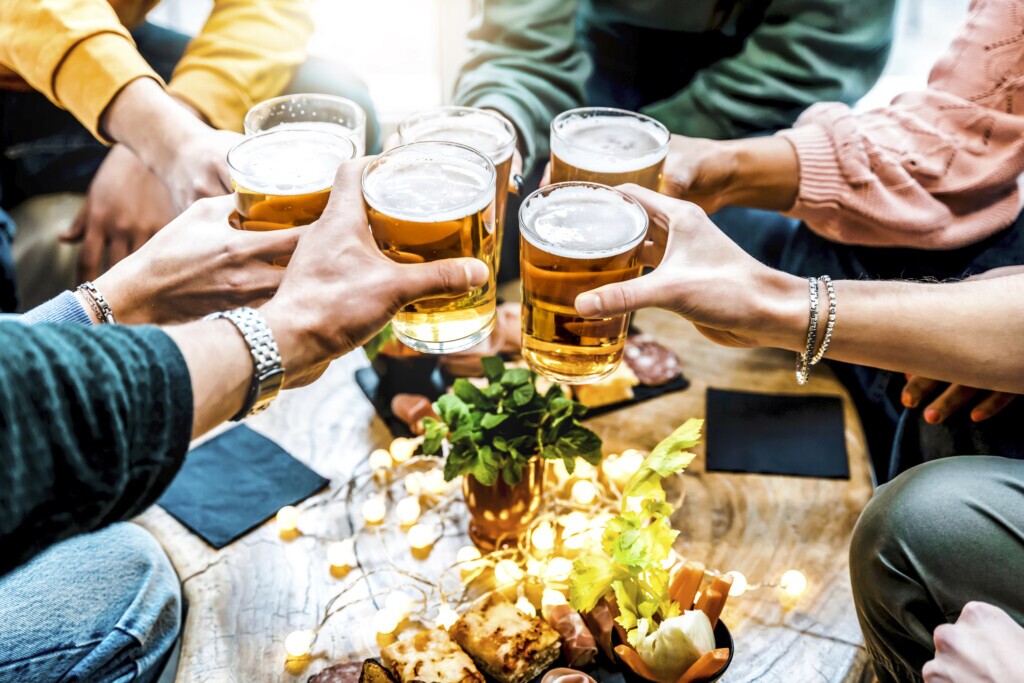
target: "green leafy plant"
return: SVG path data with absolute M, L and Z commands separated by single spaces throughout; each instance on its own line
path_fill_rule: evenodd
M 576 559 L 570 586 L 570 605 L 580 612 L 590 612 L 603 596 L 614 594 L 620 613 L 617 622 L 627 630 L 629 642 L 635 647 L 663 621 L 679 615 L 679 605 L 669 598 L 669 571 L 661 565 L 668 558 L 678 532 L 671 527 L 670 519 L 673 509 L 667 502 L 662 482 L 667 477 L 685 470 L 695 457 L 687 450 L 699 443 L 703 420 L 691 419 L 677 429 L 650 453 L 625 487 L 621 513 L 609 521 L 605 529 L 600 550 L 585 554 Z
M 368 359 L 372 361 L 379 355 L 384 347 L 391 341 L 396 338 L 393 331 L 390 321 L 386 326 L 366 343 L 363 347 Z
M 489 385 L 482 389 L 465 379 L 456 379 L 452 393 L 440 397 L 433 407 L 441 420 L 424 419 L 425 435 L 422 451 L 427 454 L 440 453 L 442 441 L 447 437 L 450 447 L 444 470 L 445 479 L 449 481 L 461 475 L 473 475 L 482 485 L 495 485 L 499 476 L 510 486 L 522 480 L 524 466 L 535 456 L 551 459 L 562 459 L 570 473 L 574 470 L 576 457 L 580 457 L 593 465 L 599 464 L 602 456 L 601 438 L 578 422 L 587 410 L 584 406 L 567 398 L 556 384 L 543 393 L 537 390 L 535 373 L 521 368 L 506 369 L 500 357 L 483 358 L 484 373 Z

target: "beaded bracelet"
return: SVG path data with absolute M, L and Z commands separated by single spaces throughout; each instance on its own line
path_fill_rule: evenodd
M 99 321 L 99 324 L 117 324 L 112 310 L 105 298 L 90 280 L 78 286 L 77 291 L 81 292 Z
M 831 279 L 828 275 L 824 275 L 819 279 L 826 285 L 829 307 L 828 318 L 822 345 L 814 355 L 809 362 L 809 366 L 813 366 L 819 363 L 823 358 L 829 347 L 832 337 L 836 319 L 836 295 L 834 285 Z
M 796 380 L 799 385 L 804 385 L 808 381 L 810 369 L 810 362 L 817 344 L 818 322 L 818 278 L 808 277 L 810 300 L 810 314 L 806 346 L 803 352 L 797 354 L 796 365 Z

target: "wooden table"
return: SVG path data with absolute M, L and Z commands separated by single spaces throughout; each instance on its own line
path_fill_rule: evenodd
M 686 501 L 673 520 L 682 533 L 675 547 L 683 555 L 704 560 L 709 567 L 742 571 L 750 581 L 775 580 L 788 568 L 805 572 L 810 586 L 796 604 L 784 607 L 771 588 L 731 599 L 722 618 L 732 627 L 737 646 L 735 660 L 723 681 L 777 681 L 781 683 L 870 680 L 851 596 L 847 554 L 851 528 L 872 493 L 864 437 L 849 398 L 827 370 L 817 370 L 807 388 L 795 386 L 791 353 L 726 349 L 707 342 L 683 320 L 661 311 L 639 313 L 637 324 L 680 353 L 691 388 L 589 422 L 604 437 L 608 452 L 650 448 L 687 418 L 704 416 L 707 386 L 769 392 L 843 395 L 851 476 L 850 481 L 704 473 L 702 451 L 685 476 Z M 214 551 L 157 507 L 138 520 L 164 544 L 180 575 L 190 604 L 177 680 L 184 682 L 304 681 L 329 663 L 377 652 L 370 618 L 376 609 L 367 601 L 330 620 L 318 639 L 313 660 L 301 666 L 286 668 L 283 641 L 290 631 L 314 627 L 327 601 L 343 586 L 353 583 L 354 572 L 343 579 L 332 575 L 325 559 L 326 538 L 344 538 L 350 534 L 348 511 L 338 502 L 315 507 L 303 516 L 301 528 L 309 534 L 286 543 L 271 522 L 221 551 Z M 304 503 L 307 507 L 335 492 L 372 448 L 388 445 L 391 437 L 353 381 L 353 371 L 367 362 L 360 352 L 336 362 L 316 385 L 283 395 L 272 408 L 249 423 L 332 481 L 331 490 Z M 440 541 L 431 556 L 450 558 L 466 541 L 461 532 Z M 400 539 L 392 554 L 402 566 L 417 571 L 420 566 Z M 365 540 L 359 542 L 361 560 L 374 553 Z

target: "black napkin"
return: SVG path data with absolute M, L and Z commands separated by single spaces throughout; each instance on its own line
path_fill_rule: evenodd
M 215 548 L 220 549 L 269 519 L 282 507 L 300 502 L 326 486 L 327 480 L 295 459 L 273 441 L 244 426 L 238 426 L 198 446 L 188 454 L 181 470 L 158 502 L 168 513 Z
M 709 389 L 707 393 L 706 470 L 714 471 L 771 474 L 843 479 L 849 479 L 842 400 L 838 396 L 770 395 Z

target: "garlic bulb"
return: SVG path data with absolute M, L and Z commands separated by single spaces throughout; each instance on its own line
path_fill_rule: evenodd
M 701 656 L 714 649 L 715 641 L 712 626 L 706 614 L 699 610 L 685 611 L 681 616 L 664 620 L 654 631 L 642 639 L 636 649 L 644 663 L 662 680 L 674 681 L 695 663 Z

